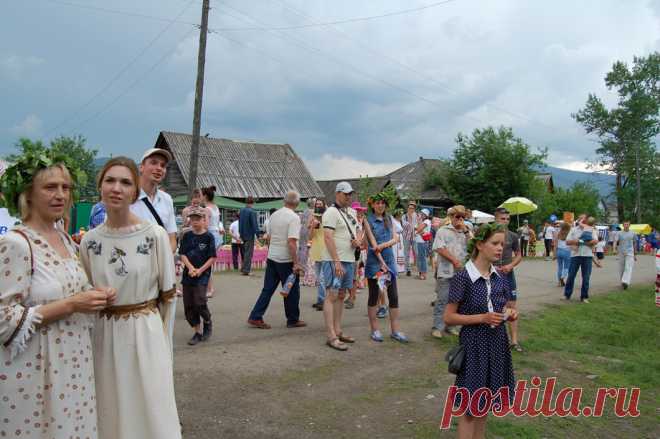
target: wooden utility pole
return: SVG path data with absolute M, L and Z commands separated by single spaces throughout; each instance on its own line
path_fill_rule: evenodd
M 203 93 L 205 60 L 206 44 L 208 28 L 208 13 L 210 8 L 209 4 L 210 0 L 203 0 L 200 30 L 199 48 L 194 110 L 191 151 L 190 156 L 189 179 L 189 189 L 188 202 L 190 203 L 193 191 L 196 187 L 198 170 L 199 152 L 201 116 Z

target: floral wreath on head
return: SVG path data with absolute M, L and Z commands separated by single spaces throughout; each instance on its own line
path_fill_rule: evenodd
M 473 252 L 476 247 L 477 242 L 485 241 L 486 240 L 495 233 L 505 232 L 506 230 L 504 225 L 495 223 L 491 224 L 486 223 L 482 225 L 476 230 L 474 235 L 469 241 L 467 245 L 467 256 L 466 260 L 469 260 Z
M 0 207 L 6 207 L 11 215 L 19 215 L 19 197 L 33 181 L 34 177 L 40 170 L 49 168 L 56 165 L 61 164 L 66 167 L 71 177 L 73 183 L 72 194 L 72 201 L 77 200 L 78 194 L 77 187 L 84 185 L 87 178 L 86 174 L 77 164 L 74 158 L 45 147 L 41 145 L 37 145 L 32 149 L 22 155 L 10 166 L 6 170 L 0 178 Z

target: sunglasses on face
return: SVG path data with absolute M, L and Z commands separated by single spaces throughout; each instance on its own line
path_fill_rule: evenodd
M 453 218 L 455 219 L 459 219 L 464 220 L 465 218 L 465 216 L 461 215 L 454 215 Z

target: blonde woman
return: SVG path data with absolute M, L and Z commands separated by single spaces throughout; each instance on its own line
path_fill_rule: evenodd
M 81 257 L 83 265 L 92 283 L 97 286 L 110 286 L 117 289 L 117 300 L 101 312 L 96 322 L 94 341 L 94 363 L 100 415 L 98 425 L 99 439 L 180 439 L 181 435 L 174 393 L 172 361 L 167 326 L 173 307 L 175 276 L 169 237 L 162 227 L 144 221 L 131 212 L 130 207 L 140 193 L 137 168 L 133 161 L 124 157 L 110 159 L 99 173 L 97 184 L 107 211 L 106 223 L 85 234 L 81 244 Z
M 74 181 L 62 158 L 50 157 L 50 151 L 43 150 L 40 157 L 19 159 L 3 176 L 0 182 L 4 193 L 4 204 L 13 215 L 20 214 L 23 224 L 16 227 L 0 238 L 0 375 L 0 412 L 5 421 L 0 421 L 0 437 L 28 437 L 32 438 L 77 437 L 97 438 L 97 409 L 90 332 L 93 320 L 88 314 L 97 312 L 113 301 L 114 295 L 110 289 L 92 289 L 76 256 L 76 247 L 66 234 L 54 226 L 71 207 Z M 20 181 L 14 178 L 16 174 L 23 177 Z

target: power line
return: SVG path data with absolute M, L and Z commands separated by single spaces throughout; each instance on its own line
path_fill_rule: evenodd
M 164 35 L 172 26 L 175 22 L 176 19 L 180 18 L 195 1 L 196 0 L 190 0 L 185 6 L 177 15 L 173 20 L 169 20 L 169 24 L 167 25 L 133 58 L 103 87 L 80 107 L 67 117 L 47 132 L 47 136 L 51 134 L 74 119 L 93 102 L 102 95 L 127 71 Z
M 114 99 L 91 116 L 84 120 L 68 132 L 73 133 L 81 127 L 93 120 L 102 114 L 127 94 L 132 89 L 144 79 L 163 62 L 166 60 L 177 47 L 179 43 L 187 38 L 197 29 L 191 28 L 183 37 L 179 39 L 173 49 L 167 52 L 160 58 L 147 70 L 118 95 Z
M 445 84 L 437 80 L 433 77 L 410 66 L 402 62 L 397 59 L 375 49 L 351 36 L 346 32 L 332 25 L 324 26 L 332 30 L 337 34 L 350 41 L 372 54 L 383 58 L 397 65 L 402 68 L 415 74 L 435 84 L 447 92 L 454 95 L 460 95 L 460 93 L 450 88 Z M 553 128 L 547 124 L 511 111 L 493 104 L 486 103 L 485 105 L 517 118 L 540 125 L 546 128 Z M 289 5 L 283 0 L 276 0 L 287 9 L 302 17 L 311 19 L 315 18 Z
M 337 64 L 341 65 L 357 74 L 365 77 L 373 81 L 378 82 L 396 90 L 432 105 L 442 108 L 447 108 L 440 103 L 420 95 L 404 87 L 398 85 L 386 80 L 373 75 L 346 62 L 313 46 L 297 38 L 291 36 L 281 31 L 276 31 L 263 27 L 257 28 L 273 34 L 277 37 L 293 41 L 295 45 L 332 61 Z M 223 6 L 235 11 L 256 23 L 260 23 L 259 20 L 240 10 L 225 3 L 224 2 Z M 482 124 L 486 122 L 467 114 L 462 115 L 462 116 Z M 229 12 L 225 12 L 225 14 L 244 21 L 245 20 Z
M 271 25 L 266 25 L 258 27 L 242 27 L 224 28 L 208 29 L 216 31 L 227 31 L 272 30 L 291 30 L 333 25 L 353 23 L 367 21 L 412 13 L 440 6 L 458 0 L 446 0 L 416 7 L 375 15 L 351 18 L 332 21 L 311 23 L 300 25 L 287 26 Z M 89 5 L 61 0 L 45 0 L 51 3 L 108 13 L 166 22 L 171 22 L 168 18 L 154 16 L 145 14 Z M 198 26 L 197 23 L 185 21 L 175 20 L 174 23 Z

